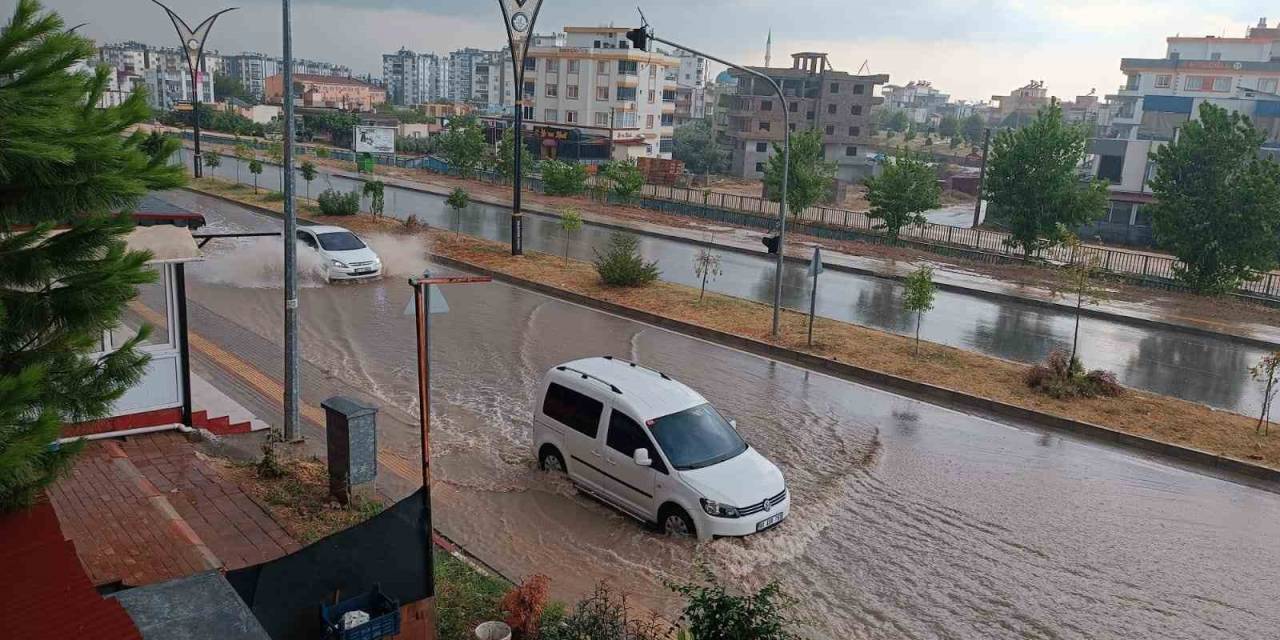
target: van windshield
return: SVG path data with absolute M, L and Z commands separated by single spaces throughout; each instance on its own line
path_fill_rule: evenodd
M 710 466 L 737 456 L 746 450 L 747 445 L 732 426 L 709 404 L 704 404 L 650 421 L 650 430 L 670 462 L 678 470 L 688 470 Z
M 338 232 L 322 233 L 318 235 L 319 242 L 325 250 L 334 251 L 343 251 L 356 250 L 365 248 L 365 244 L 356 236 L 349 232 Z

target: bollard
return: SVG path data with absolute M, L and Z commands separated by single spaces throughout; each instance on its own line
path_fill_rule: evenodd
M 367 500 L 374 497 L 377 468 L 377 454 L 376 407 L 366 406 L 354 400 L 341 396 L 334 396 L 322 402 L 326 415 L 327 448 L 330 494 L 342 504 L 348 504 L 355 497 Z

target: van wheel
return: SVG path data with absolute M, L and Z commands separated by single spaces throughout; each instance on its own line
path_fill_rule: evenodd
M 696 528 L 691 517 L 680 507 L 672 505 L 667 505 L 659 512 L 659 531 L 666 535 L 674 537 L 696 537 Z
M 542 448 L 539 457 L 539 465 L 542 470 L 555 473 L 565 473 L 566 467 L 562 455 L 555 447 L 548 445 Z

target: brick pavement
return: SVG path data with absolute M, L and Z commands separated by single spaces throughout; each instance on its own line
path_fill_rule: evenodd
M 71 539 L 95 586 L 118 581 L 130 586 L 148 584 L 219 567 L 230 570 L 263 562 L 296 551 L 299 547 L 263 509 L 197 453 L 193 445 L 177 432 L 165 432 L 88 443 L 71 472 L 48 491 L 67 537 Z

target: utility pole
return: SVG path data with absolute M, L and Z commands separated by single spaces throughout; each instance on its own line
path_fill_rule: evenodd
M 626 35 L 636 49 L 647 52 L 649 40 L 665 44 L 728 66 L 766 81 L 772 88 L 779 98 L 784 122 L 784 138 L 783 142 L 784 162 L 779 207 L 779 228 L 776 247 L 777 253 L 774 293 L 772 327 L 772 335 L 776 338 L 780 336 L 780 319 L 783 273 L 785 258 L 784 242 L 787 212 L 790 160 L 790 119 L 785 96 L 779 84 L 772 78 L 765 74 L 656 36 L 641 15 L 643 24 L 639 28 L 628 31 Z
M 991 130 L 988 126 L 985 130 L 984 136 L 983 153 L 981 162 L 980 177 L 978 188 L 977 199 L 975 206 L 973 221 L 973 229 L 977 229 L 981 221 L 983 194 L 987 164 L 987 158 L 989 150 L 991 134 Z
M 303 440 L 300 426 L 300 391 L 299 366 L 298 312 L 296 236 L 297 232 L 297 222 L 294 187 L 293 154 L 295 142 L 293 68 L 290 0 L 282 0 L 283 60 L 284 168 L 284 238 L 285 280 L 284 284 L 285 310 L 285 357 L 284 440 L 289 443 Z
M 167 12 L 180 38 L 191 78 L 192 91 L 193 137 L 194 150 L 193 157 L 193 177 L 202 178 L 202 161 L 200 143 L 200 64 L 202 60 L 203 50 L 208 34 L 217 18 L 224 13 L 234 10 L 235 7 L 221 10 L 208 17 L 193 30 L 176 14 L 158 0 L 151 0 Z
M 512 58 L 514 86 L 515 91 L 513 121 L 513 187 L 511 225 L 511 255 L 518 256 L 523 254 L 523 217 L 521 205 L 523 140 L 524 63 L 531 35 L 543 0 L 498 0 L 508 34 Z

